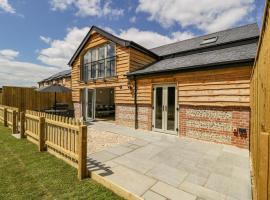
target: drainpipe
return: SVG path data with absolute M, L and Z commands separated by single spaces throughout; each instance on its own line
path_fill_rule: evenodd
M 134 97 L 135 111 L 135 129 L 138 129 L 138 111 L 137 96 L 137 83 L 136 76 L 132 77 L 134 78 L 134 86 L 135 84 L 134 93 Z

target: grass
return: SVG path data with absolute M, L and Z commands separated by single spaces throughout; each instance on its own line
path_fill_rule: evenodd
M 86 179 L 80 182 L 77 178 L 77 170 L 64 162 L 45 152 L 38 152 L 37 146 L 29 142 L 25 139 L 19 140 L 11 136 L 11 131 L 2 125 L 0 123 L 0 199 L 6 199 L 4 200 L 13 199 L 72 199 L 113 200 L 122 199 L 102 186 L 90 179 Z

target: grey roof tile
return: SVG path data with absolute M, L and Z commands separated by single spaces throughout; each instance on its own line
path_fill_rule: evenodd
M 45 79 L 44 79 L 41 81 L 39 82 L 49 81 L 57 79 L 64 77 L 72 76 L 71 75 L 71 69 L 67 69 L 69 70 L 65 70 L 57 73 Z
M 245 44 L 240 46 L 234 46 L 226 48 L 209 51 L 193 54 L 171 58 L 161 60 L 141 70 L 136 71 L 128 74 L 129 75 L 136 75 L 149 74 L 168 71 L 188 69 L 189 68 L 193 68 L 207 66 L 224 64 L 229 63 L 233 63 L 239 61 L 246 61 L 254 59 L 256 54 L 257 43 L 253 43 L 249 44 Z
M 162 56 L 181 52 L 208 47 L 216 45 L 219 45 L 235 41 L 252 38 L 255 37 L 259 37 L 259 30 L 258 26 L 255 22 L 254 24 L 250 24 L 243 26 L 226 30 L 194 38 L 166 45 L 165 45 L 151 49 L 150 50 L 156 54 L 160 56 Z M 208 38 L 212 38 L 213 37 L 218 37 L 217 41 L 214 43 L 206 44 L 201 46 L 201 42 Z

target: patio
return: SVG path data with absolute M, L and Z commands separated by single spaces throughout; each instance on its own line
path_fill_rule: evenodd
M 226 145 L 218 144 L 185 138 L 181 138 L 160 133 L 136 130 L 120 126 L 105 122 L 95 122 L 89 126 L 88 137 L 88 169 L 91 173 L 92 178 L 110 188 L 115 192 L 124 196 L 130 199 L 163 200 L 167 199 L 176 200 L 182 199 L 185 200 L 206 200 L 210 199 L 215 200 L 247 200 L 252 199 L 251 194 L 249 151 Z M 99 144 L 94 144 L 93 136 Z M 108 137 L 103 137 L 107 134 Z

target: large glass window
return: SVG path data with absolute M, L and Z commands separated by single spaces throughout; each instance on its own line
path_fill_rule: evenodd
M 90 49 L 84 56 L 83 61 L 83 70 L 84 78 L 88 80 L 91 79 L 101 78 L 115 76 L 115 44 L 111 43 L 108 43 L 108 44 L 101 46 L 97 48 Z

